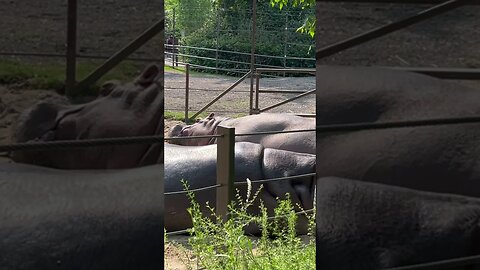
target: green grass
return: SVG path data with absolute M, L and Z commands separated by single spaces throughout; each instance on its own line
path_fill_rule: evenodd
M 297 216 L 288 195 L 284 200 L 277 199 L 278 205 L 274 210 L 275 218 L 268 218 L 266 208 L 260 203 L 260 215 L 254 216 L 247 213 L 247 209 L 252 206 L 260 191 L 259 189 L 253 196 L 247 196 L 246 200 L 237 194 L 237 202 L 229 206 L 230 219 L 226 221 L 215 215 L 214 209 L 208 206 L 211 217 L 206 217 L 201 213 L 200 206 L 196 201 L 192 192 L 187 193 L 191 202 L 191 206 L 188 210 L 192 218 L 193 228 L 189 231 L 192 235 L 188 242 L 194 259 L 183 259 L 188 269 L 196 269 L 191 266 L 197 265 L 210 270 L 231 270 L 253 270 L 268 269 L 289 270 L 296 269 L 300 270 L 307 269 L 315 269 L 315 214 L 307 215 L 309 222 L 309 235 L 308 243 L 302 242 L 296 235 L 295 227 L 297 222 Z M 263 230 L 260 238 L 255 240 L 245 235 L 244 230 L 245 225 L 254 222 Z M 181 245 L 177 244 L 182 251 L 186 248 Z M 251 186 L 247 194 L 251 194 Z
M 63 63 L 47 62 L 35 62 L 22 60 L 0 59 L 0 84 L 10 85 L 17 88 L 40 89 L 54 90 L 62 94 L 65 87 L 65 66 Z M 87 95 L 95 95 L 98 88 L 106 81 L 114 79 L 127 82 L 130 81 L 138 75 L 143 68 L 130 62 L 123 62 L 104 76 L 93 86 L 89 89 L 85 89 L 82 94 Z M 99 65 L 102 61 L 82 61 L 77 61 L 77 80 L 83 79 Z
M 164 71 L 167 72 L 186 73 L 185 72 L 185 68 L 181 66 L 177 67 L 174 67 L 167 65 L 164 66 Z
M 237 113 L 231 116 L 233 118 L 237 118 L 246 116 L 250 115 L 247 113 Z
M 168 120 L 184 121 L 185 117 L 185 113 L 184 112 L 172 111 L 164 111 L 164 118 Z M 208 114 L 207 112 L 203 112 L 198 116 L 195 118 L 204 118 L 209 115 Z M 189 112 L 188 114 L 190 118 L 191 117 L 196 113 L 194 112 Z M 193 122 L 195 121 L 190 121 L 190 123 Z
M 171 111 L 166 110 L 165 112 L 164 110 L 164 118 L 167 120 L 184 121 L 185 116 L 184 118 L 185 112 Z M 237 113 L 231 116 L 232 118 L 236 118 L 246 116 L 249 114 L 247 113 Z M 195 118 L 203 118 L 207 117 L 209 113 L 207 112 L 203 112 Z M 189 112 L 189 117 L 191 117 L 193 116 L 195 112 Z M 191 120 L 189 123 L 196 122 L 193 120 Z

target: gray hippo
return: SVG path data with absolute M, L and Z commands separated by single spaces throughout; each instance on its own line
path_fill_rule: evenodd
M 170 230 L 183 229 L 192 224 L 186 210 L 190 203 L 184 193 L 168 196 L 162 201 L 163 185 L 166 192 L 184 190 L 179 178 L 187 180 L 192 189 L 215 184 L 216 146 L 187 147 L 166 144 L 165 177 L 163 164 L 118 170 L 63 170 L 16 163 L 0 163 L 0 236 L 2 240 L 0 262 L 2 269 L 18 269 L 22 270 L 47 269 L 161 269 L 161 260 L 163 228 Z M 244 180 L 248 177 L 254 180 L 315 172 L 315 155 L 264 148 L 260 145 L 251 143 L 236 143 L 236 180 Z M 284 192 L 289 192 L 293 201 L 307 210 L 313 208 L 314 177 L 267 183 L 261 197 L 270 210 L 276 205 L 275 197 L 284 197 Z M 197 201 L 215 203 L 214 190 L 196 192 Z M 306 224 L 298 228 L 305 230 Z M 248 232 L 255 233 L 254 227 Z
M 280 113 L 265 113 L 236 118 L 215 117 L 212 112 L 210 115 L 194 124 L 185 126 L 177 125 L 171 128 L 168 135 L 170 137 L 199 136 L 216 134 L 216 129 L 219 124 L 228 127 L 234 127 L 236 134 L 241 134 L 261 132 L 294 130 L 315 129 L 315 119 L 297 116 L 292 114 Z M 315 131 L 309 132 L 290 133 L 261 135 L 239 136 L 234 139 L 238 142 L 250 142 L 262 144 L 265 147 L 305 153 L 315 154 Z M 208 138 L 204 139 L 174 140 L 169 141 L 174 144 L 195 146 L 212 144 L 216 143 L 216 138 Z
M 473 124 L 450 125 L 331 133 L 317 132 L 317 172 L 319 176 L 334 176 L 400 186 L 427 191 L 458 194 L 480 197 L 480 124 Z M 423 75 L 407 72 L 376 68 L 340 67 L 317 66 L 317 95 L 316 108 L 318 125 L 350 123 L 374 123 L 378 122 L 457 117 L 480 115 L 480 90 L 475 89 Z
M 235 181 L 244 182 L 248 177 L 251 181 L 311 173 L 315 173 L 315 155 L 268 148 L 264 148 L 262 145 L 246 142 L 237 142 L 235 146 Z M 216 145 L 200 146 L 184 146 L 165 144 L 165 192 L 172 192 L 184 190 L 180 179 L 188 181 L 191 189 L 216 185 Z M 314 187 L 315 183 L 314 177 L 304 177 L 296 179 L 265 183 L 259 199 L 263 200 L 270 213 L 277 204 L 276 197 L 285 198 L 285 194 L 289 193 L 293 203 L 301 205 L 305 211 L 313 208 Z M 186 209 L 191 204 L 185 194 L 177 194 L 175 195 L 166 195 L 165 202 L 165 226 L 168 231 L 182 230 L 191 226 L 191 219 Z M 215 190 L 210 189 L 196 193 L 196 200 L 203 206 L 208 200 L 211 206 L 215 206 Z M 304 216 L 300 214 L 299 219 L 298 233 L 303 234 L 307 232 L 307 223 Z M 243 185 L 238 187 L 241 196 L 245 196 L 247 186 Z M 253 227 L 247 229 L 247 233 L 258 233 L 257 229 Z M 252 192 L 256 191 L 260 185 L 254 183 Z M 253 213 L 259 208 L 256 204 L 252 209 Z
M 0 268 L 5 270 L 70 269 L 119 269 L 124 270 L 143 269 L 162 270 L 163 234 L 163 201 L 161 195 L 163 191 L 163 165 L 155 165 L 123 170 L 61 170 L 16 163 L 0 163 Z
M 73 140 L 136 136 L 157 135 L 163 134 L 164 125 L 163 120 L 163 71 L 155 65 L 150 65 L 133 82 L 122 84 L 111 82 L 105 84 L 98 98 L 91 102 L 79 105 L 60 105 L 45 103 L 40 103 L 26 111 L 19 117 L 17 125 L 13 130 L 12 141 L 19 142 Z M 127 168 L 149 165 L 161 162 L 163 148 L 161 144 L 130 144 L 128 145 L 102 146 L 40 151 L 14 151 L 9 155 L 14 161 L 64 169 L 104 169 Z
M 441 194 L 419 191 L 374 183 L 327 177 L 317 179 L 316 263 L 318 269 L 354 270 L 372 270 L 411 265 L 476 255 L 480 255 L 480 199 L 448 194 Z M 475 266 L 452 267 L 448 269 L 480 269 L 480 265 Z M 427 269 L 447 269 L 438 267 L 431 267 Z

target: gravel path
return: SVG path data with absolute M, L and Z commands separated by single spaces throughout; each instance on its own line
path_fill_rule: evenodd
M 189 111 L 196 111 L 205 105 L 238 80 L 238 78 L 233 77 L 206 75 L 194 75 L 190 77 Z M 209 108 L 206 112 L 215 112 L 221 115 L 234 116 L 240 113 L 248 114 L 249 102 L 250 80 L 248 79 L 241 83 L 235 88 L 224 96 L 216 103 Z M 167 110 L 183 112 L 185 107 L 185 75 L 181 73 L 166 72 L 165 77 L 165 109 Z M 282 91 L 289 90 L 306 91 L 315 89 L 315 77 L 311 76 L 309 77 L 297 77 L 263 78 L 260 81 L 260 90 L 275 90 Z M 274 108 L 269 112 L 282 112 L 304 114 L 315 114 L 315 95 L 311 94 L 284 105 Z M 259 102 L 259 108 L 264 108 L 298 95 L 299 94 L 271 93 L 260 93 Z

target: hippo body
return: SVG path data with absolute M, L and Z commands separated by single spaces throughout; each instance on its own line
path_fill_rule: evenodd
M 478 197 L 480 193 L 480 124 L 467 124 L 388 129 L 330 133 L 317 132 L 317 176 L 334 176 L 400 186 L 421 190 L 446 193 L 452 193 Z M 480 90 L 444 81 L 420 74 L 376 68 L 334 67 L 317 66 L 317 98 L 316 105 L 318 125 L 350 123 L 369 123 L 469 116 L 480 115 Z
M 0 240 L 0 261 L 1 269 L 29 270 L 40 269 L 122 269 L 126 270 L 141 269 L 161 269 L 163 263 L 160 255 L 163 250 L 163 203 L 162 198 L 163 186 L 161 180 L 163 176 L 163 165 L 155 165 L 125 170 L 67 170 L 60 170 L 23 164 L 7 163 L 0 163 Z
M 157 135 L 162 134 L 164 128 L 163 117 L 163 71 L 155 65 L 149 65 L 133 82 L 122 84 L 113 81 L 104 84 L 98 98 L 88 103 L 77 105 L 59 105 L 42 102 L 38 104 L 21 114 L 13 130 L 12 141 L 17 143 L 54 141 L 63 140 L 81 140 L 120 137 Z M 62 169 L 114 169 L 138 167 L 160 163 L 163 156 L 163 144 L 129 144 L 127 145 L 101 146 L 38 151 L 15 151 L 9 154 L 14 161 Z
M 316 219 L 317 269 L 358 270 L 373 270 L 390 268 L 477 255 L 480 255 L 480 199 L 456 195 L 426 192 L 374 183 L 330 177 L 317 179 L 317 214 Z M 480 269 L 478 265 L 474 267 L 468 266 L 447 269 Z
M 215 117 L 213 113 L 194 124 L 186 126 L 177 125 L 170 130 L 169 135 L 171 137 L 196 136 L 216 134 L 216 129 L 218 125 L 229 127 L 235 127 L 235 134 L 242 134 L 273 131 L 279 131 L 313 129 L 315 128 L 315 119 L 297 116 L 292 114 L 280 113 L 265 113 L 236 118 L 231 118 Z M 258 143 L 267 148 L 272 148 L 290 151 L 315 154 L 315 131 L 310 132 L 288 133 L 261 135 L 238 136 L 234 139 L 238 142 L 249 142 Z M 171 143 L 194 146 L 213 144 L 216 142 L 216 138 L 206 139 L 172 140 Z
M 311 173 L 315 172 L 315 155 L 265 148 L 257 143 L 239 142 L 235 145 L 235 181 L 244 183 L 247 177 L 252 181 L 257 180 Z M 200 146 L 184 146 L 165 144 L 165 192 L 171 192 L 180 191 L 184 189 L 180 179 L 186 180 L 192 189 L 216 185 L 216 145 Z M 259 198 L 264 201 L 266 207 L 271 211 L 276 205 L 275 197 L 285 198 L 285 193 L 290 193 L 293 204 L 299 203 L 304 210 L 313 209 L 314 177 L 304 177 L 286 181 L 264 183 L 264 187 Z M 165 226 L 168 231 L 182 230 L 191 226 L 191 219 L 185 209 L 191 205 L 185 194 L 167 195 L 165 199 Z M 215 190 L 210 189 L 195 193 L 197 202 L 204 205 L 208 200 L 211 206 L 215 206 Z M 299 233 L 306 233 L 307 223 L 303 216 L 299 216 Z M 246 195 L 246 185 L 237 186 L 242 197 Z M 257 233 L 256 228 L 247 228 L 247 232 Z M 252 194 L 258 189 L 259 185 L 254 183 Z M 252 211 L 258 210 L 258 206 L 253 206 Z
M 179 178 L 187 180 L 191 189 L 215 184 L 216 146 L 187 147 L 166 144 L 165 169 L 162 164 L 119 170 L 63 170 L 16 163 L 0 163 L 0 236 L 2 240 L 0 262 L 2 269 L 18 269 L 22 270 L 51 269 L 161 269 L 161 260 L 163 229 L 174 230 L 184 229 L 191 224 L 186 209 L 190 205 L 184 193 L 165 197 L 166 212 L 161 194 L 167 192 L 184 190 Z M 247 176 L 253 180 L 315 172 L 315 155 L 264 148 L 258 144 L 248 143 L 236 143 L 236 179 L 244 181 Z M 284 197 L 284 192 L 290 192 L 293 201 L 299 203 L 306 209 L 313 208 L 313 177 L 266 184 L 261 197 L 270 210 L 276 205 L 275 197 Z M 196 192 L 198 202 L 202 204 L 208 201 L 215 203 L 215 191 Z M 300 216 L 299 232 L 306 230 L 306 224 Z M 246 231 L 254 233 L 258 230 L 252 226 Z

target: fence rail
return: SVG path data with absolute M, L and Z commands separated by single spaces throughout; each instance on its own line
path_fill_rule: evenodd
M 299 94 L 293 97 L 269 106 L 262 109 L 259 108 L 260 91 L 260 79 L 264 73 L 268 72 L 272 72 L 279 73 L 277 72 L 291 73 L 295 73 L 308 74 L 315 75 L 315 69 L 295 68 L 296 69 L 288 68 L 256 68 L 253 74 L 255 81 L 255 90 L 251 89 L 251 91 L 255 91 L 250 93 L 251 97 L 250 104 L 250 114 L 256 114 L 268 111 L 272 109 L 288 103 L 311 94 L 315 93 L 316 89 L 309 90 Z M 253 105 L 253 94 L 255 97 L 255 105 Z

